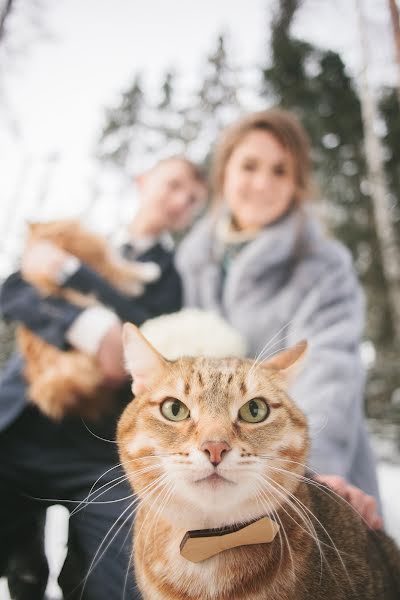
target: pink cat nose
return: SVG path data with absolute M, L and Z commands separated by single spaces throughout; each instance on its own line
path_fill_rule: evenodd
M 201 446 L 200 450 L 206 453 L 211 463 L 216 467 L 222 460 L 224 454 L 228 453 L 231 449 L 229 444 L 223 441 L 206 441 Z

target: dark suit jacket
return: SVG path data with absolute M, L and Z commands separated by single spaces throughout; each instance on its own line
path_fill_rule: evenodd
M 101 303 L 113 309 L 122 321 L 130 321 L 138 325 L 150 318 L 166 313 L 173 312 L 181 308 L 182 299 L 180 279 L 174 266 L 172 253 L 159 244 L 134 259 L 145 261 L 155 261 L 161 268 L 161 277 L 154 283 L 147 285 L 143 295 L 134 299 L 119 292 L 95 272 L 84 264 L 65 282 L 64 286 L 88 293 L 93 292 Z M 20 273 L 16 272 L 9 276 L 4 282 L 0 291 L 0 309 L 5 320 L 21 322 L 49 343 L 63 349 L 68 349 L 68 343 L 65 339 L 65 333 L 83 309 L 73 305 L 62 299 L 50 297 L 42 298 L 35 288 L 23 280 Z M 29 402 L 26 397 L 26 383 L 23 376 L 24 361 L 20 354 L 15 354 L 7 363 L 0 380 L 0 432 L 13 422 Z M 129 258 L 130 247 L 125 246 L 124 255 Z

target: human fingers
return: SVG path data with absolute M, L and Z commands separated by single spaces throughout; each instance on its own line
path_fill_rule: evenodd
M 374 498 L 354 486 L 348 485 L 347 498 L 350 503 L 359 513 L 370 528 L 374 529 L 381 528 L 383 524 L 382 518 L 379 516 L 377 502 Z
M 348 484 L 345 479 L 340 476 L 334 475 L 318 475 L 315 479 L 324 485 L 329 487 L 338 494 L 344 498 L 347 492 Z
M 326 485 L 349 502 L 354 509 L 359 513 L 371 529 L 379 529 L 383 527 L 383 520 L 378 512 L 378 507 L 375 498 L 367 494 L 358 488 L 350 484 L 342 477 L 334 475 L 321 475 L 316 477 L 316 480 Z
M 37 241 L 29 245 L 22 256 L 21 268 L 22 275 L 27 279 L 38 277 L 44 277 L 49 279 L 56 280 L 58 274 L 63 264 L 71 255 L 52 243 L 47 241 Z

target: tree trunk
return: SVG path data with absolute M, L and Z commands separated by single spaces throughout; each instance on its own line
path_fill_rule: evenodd
M 400 106 L 400 21 L 399 10 L 397 5 L 396 0 L 389 0 L 389 7 L 391 15 L 391 19 L 393 28 L 396 57 L 396 60 L 398 69 L 397 84 L 397 93 L 399 104 Z
M 2 38 L 3 38 L 5 29 L 5 23 L 7 18 L 11 11 L 13 0 L 6 0 L 4 8 L 0 11 L 0 42 Z
M 365 143 L 365 148 L 371 197 L 372 200 L 377 234 L 381 255 L 384 274 L 387 286 L 389 303 L 396 342 L 400 343 L 400 256 L 397 245 L 391 214 L 389 194 L 384 172 L 382 147 L 379 139 L 373 127 L 377 121 L 377 108 L 375 99 L 370 89 L 368 81 L 368 45 L 365 32 L 365 25 L 362 6 L 362 0 L 356 0 L 359 24 L 359 30 L 361 45 L 361 58 L 362 62 L 360 95 Z

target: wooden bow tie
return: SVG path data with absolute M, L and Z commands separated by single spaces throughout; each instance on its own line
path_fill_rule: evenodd
M 249 524 L 241 526 L 236 525 L 217 529 L 209 529 L 188 531 L 183 538 L 180 547 L 180 552 L 183 557 L 190 561 L 195 563 L 203 561 L 225 550 L 240 546 L 264 543 L 270 543 L 275 537 L 279 529 L 278 524 L 274 521 L 267 517 L 262 518 Z

